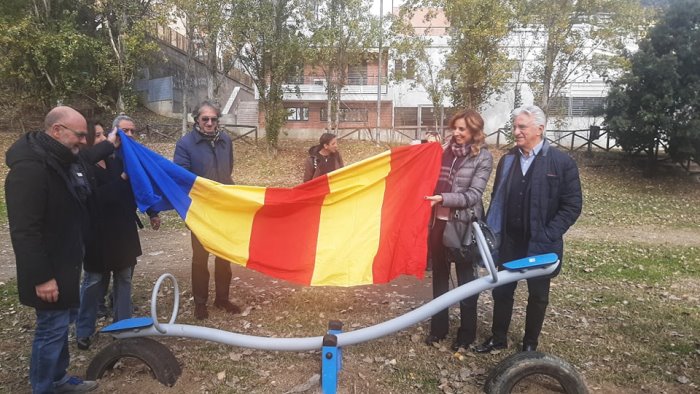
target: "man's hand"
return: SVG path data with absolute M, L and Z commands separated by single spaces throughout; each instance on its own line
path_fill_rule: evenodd
M 58 301 L 59 293 L 57 283 L 55 279 L 52 279 L 46 282 L 35 286 L 36 294 L 42 301 L 53 303 Z
M 150 217 L 149 218 L 151 227 L 153 230 L 157 230 L 160 228 L 161 224 L 161 220 L 159 216 L 157 214 L 156 216 Z

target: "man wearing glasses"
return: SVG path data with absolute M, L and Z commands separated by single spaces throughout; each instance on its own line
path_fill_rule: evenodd
M 36 326 L 30 365 L 30 381 L 33 392 L 79 392 L 90 391 L 98 387 L 96 382 L 83 380 L 66 374 L 69 363 L 68 332 L 70 323 L 76 318 L 79 301 L 79 284 L 86 237 L 90 234 L 90 217 L 93 186 L 86 167 L 113 153 L 116 133 L 110 134 L 109 139 L 78 155 L 80 147 L 86 143 L 87 123 L 82 115 L 71 107 L 59 106 L 50 111 L 45 118 L 45 130 L 24 134 L 6 153 L 6 163 L 10 168 L 5 185 L 6 200 L 11 239 L 16 260 L 17 282 L 20 302 L 36 310 Z
M 233 147 L 231 138 L 224 132 L 220 131 L 218 122 L 221 115 L 219 108 L 211 102 L 204 101 L 193 110 L 194 125 L 193 129 L 179 140 L 176 145 L 173 162 L 197 175 L 224 184 L 234 184 L 231 176 L 233 168 Z M 195 305 L 195 316 L 199 321 L 208 318 L 207 302 L 208 298 L 209 275 L 208 262 L 209 254 L 195 235 L 191 234 L 193 254 L 192 259 L 192 289 Z M 233 314 L 240 313 L 240 308 L 229 301 L 229 290 L 232 274 L 229 262 L 215 255 L 215 297 L 214 306 Z

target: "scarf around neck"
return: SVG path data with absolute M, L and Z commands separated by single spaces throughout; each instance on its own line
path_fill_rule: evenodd
M 37 140 L 39 144 L 49 155 L 53 157 L 64 167 L 68 167 L 72 163 L 77 162 L 77 155 L 73 154 L 71 150 L 44 132 L 39 132 L 37 135 Z
M 452 187 L 452 183 L 454 179 L 455 169 L 460 167 L 470 151 L 471 151 L 471 144 L 456 144 L 453 138 L 443 153 L 442 159 L 442 163 L 439 177 L 434 194 L 438 194 L 450 192 Z
M 77 199 L 84 205 L 92 193 L 87 174 L 78 155 L 73 154 L 71 150 L 59 142 L 43 132 L 39 132 L 36 139 L 38 143 L 50 157 L 54 159 L 63 170 L 67 181 Z
M 208 133 L 203 132 L 197 124 L 195 124 L 194 129 L 202 138 L 203 139 L 213 144 L 219 139 L 220 135 L 220 130 L 217 129 L 215 132 L 210 134 Z

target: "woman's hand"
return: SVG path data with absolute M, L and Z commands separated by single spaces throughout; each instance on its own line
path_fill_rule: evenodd
M 425 199 L 430 201 L 431 207 L 432 207 L 437 204 L 442 202 L 443 200 L 442 195 L 434 195 L 432 196 L 426 196 L 424 197 Z
M 117 130 L 118 130 L 115 126 L 112 130 L 108 135 L 107 140 L 111 142 L 114 145 L 115 149 L 120 147 L 121 143 L 120 137 L 118 135 Z

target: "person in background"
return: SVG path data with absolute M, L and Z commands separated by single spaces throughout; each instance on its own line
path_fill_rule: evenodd
M 435 131 L 430 131 L 426 133 L 426 139 L 425 137 L 426 142 L 442 142 L 442 139 L 439 133 Z
M 450 121 L 452 137 L 444 149 L 440 174 L 434 195 L 426 197 L 434 208 L 433 217 L 433 224 L 429 234 L 429 248 L 433 272 L 433 297 L 437 298 L 449 291 L 449 281 L 451 270 L 451 262 L 455 262 L 455 269 L 457 276 L 457 282 L 460 286 L 476 278 L 478 268 L 473 258 L 466 259 L 450 248 L 446 247 L 443 241 L 443 234 L 449 219 L 455 210 L 472 209 L 477 218 L 482 218 L 484 211 L 482 197 L 492 170 L 493 160 L 492 155 L 485 147 L 484 121 L 477 111 L 468 109 L 458 112 Z M 476 338 L 478 294 L 460 302 L 460 326 L 451 348 L 456 351 L 460 348 L 467 349 Z M 425 341 L 429 346 L 447 337 L 449 326 L 449 318 L 448 309 L 444 309 L 431 317 L 430 332 Z
M 553 147 L 545 140 L 546 115 L 539 107 L 531 105 L 518 108 L 512 112 L 513 132 L 516 146 L 501 158 L 499 162 L 487 217 L 487 223 L 500 240 L 497 259 L 499 265 L 509 261 L 539 254 L 554 253 L 563 261 L 563 235 L 579 216 L 582 208 L 582 194 L 578 169 L 574 159 Z M 522 344 L 522 351 L 536 351 L 548 304 L 551 277 L 538 277 L 527 280 L 529 294 L 526 311 L 525 331 Z M 492 291 L 494 303 L 493 309 L 492 336 L 474 350 L 480 354 L 507 347 L 507 335 L 511 319 L 517 282 L 496 287 Z M 552 276 L 559 274 L 560 266 Z
M 234 161 L 232 140 L 227 133 L 219 129 L 219 119 L 221 115 L 218 106 L 205 100 L 197 106 L 193 113 L 194 123 L 193 129 L 181 138 L 176 144 L 173 161 L 196 175 L 224 184 L 233 184 L 232 175 Z M 193 232 L 191 236 L 193 253 L 192 258 L 192 289 L 195 305 L 195 319 L 202 320 L 208 318 L 208 311 L 207 307 L 209 280 L 208 260 L 209 254 Z M 240 308 L 229 300 L 230 283 L 232 278 L 231 263 L 215 255 L 215 297 L 214 306 L 233 314 L 241 313 Z
M 92 241 L 86 245 L 86 253 L 84 261 L 84 274 L 80 292 L 81 300 L 76 326 L 76 345 L 81 350 L 88 350 L 94 333 L 99 301 L 104 299 L 111 276 L 113 279 L 113 322 L 130 318 L 132 314 L 131 291 L 131 282 L 137 258 L 142 252 L 138 232 L 139 219 L 136 213 L 136 205 L 131 187 L 125 173 L 122 159 L 115 155 L 111 155 L 88 169 L 93 173 L 96 180 L 96 190 L 94 197 L 96 208 Z M 113 123 L 114 128 L 120 128 L 129 138 L 133 136 L 134 124 L 130 117 L 119 115 Z M 97 124 L 89 130 L 90 140 L 97 145 L 106 138 L 102 127 Z M 152 229 L 159 229 L 160 219 L 157 212 L 149 212 Z
M 67 392 L 85 392 L 97 389 L 97 382 L 82 380 L 67 373 L 70 360 L 68 340 L 69 325 L 75 320 L 79 303 L 80 278 L 86 240 L 91 236 L 90 199 L 94 186 L 86 170 L 89 166 L 112 153 L 117 140 L 116 133 L 110 134 L 109 140 L 81 153 L 80 148 L 85 144 L 87 133 L 87 122 L 79 112 L 70 107 L 60 106 L 49 111 L 44 120 L 44 131 L 26 133 L 6 152 L 6 164 L 11 168 L 4 183 L 11 239 L 16 261 L 18 294 L 21 303 L 35 309 L 36 321 L 30 364 L 29 378 L 34 393 Z
M 329 133 L 323 133 L 319 139 L 319 144 L 311 147 L 308 152 L 309 155 L 305 162 L 305 168 L 303 180 L 305 182 L 340 168 L 344 166 L 342 158 L 338 150 L 337 138 L 335 134 Z

